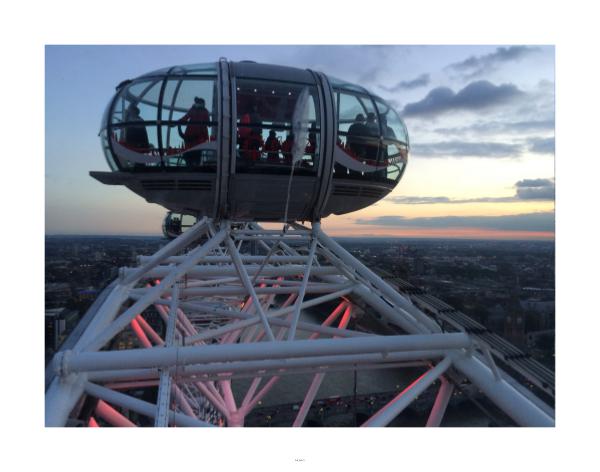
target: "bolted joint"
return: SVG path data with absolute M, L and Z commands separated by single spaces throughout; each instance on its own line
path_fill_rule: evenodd
M 55 373 L 58 377 L 65 377 L 69 374 L 68 367 L 68 363 L 72 354 L 72 350 L 67 350 L 65 351 L 61 351 L 56 354 L 53 359 L 53 369 Z

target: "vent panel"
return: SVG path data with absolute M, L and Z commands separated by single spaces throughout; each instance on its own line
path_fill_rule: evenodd
M 145 190 L 187 190 L 212 191 L 212 182 L 201 180 L 176 180 L 171 179 L 167 180 L 142 180 L 140 183 Z
M 367 187 L 348 185 L 335 185 L 333 191 L 333 195 L 338 196 L 361 197 L 376 198 L 378 199 L 383 197 L 389 192 L 385 189 L 375 188 L 371 187 Z

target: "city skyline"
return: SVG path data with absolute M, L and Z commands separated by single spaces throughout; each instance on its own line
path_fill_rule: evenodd
M 313 69 L 362 85 L 394 104 L 406 121 L 412 145 L 407 171 L 397 188 L 379 204 L 351 214 L 327 217 L 322 224 L 331 236 L 369 236 L 513 239 L 554 239 L 554 47 L 538 46 L 46 46 L 46 234 L 125 234 L 157 235 L 166 209 L 148 203 L 125 188 L 103 186 L 89 177 L 89 170 L 107 170 L 97 135 L 102 112 L 119 82 L 167 65 L 211 62 L 224 55 L 233 61 L 246 59 Z

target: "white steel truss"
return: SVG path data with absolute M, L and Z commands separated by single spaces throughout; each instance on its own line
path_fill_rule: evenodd
M 46 426 L 65 426 L 81 418 L 85 399 L 96 399 L 87 424 L 96 427 L 99 419 L 112 426 L 137 426 L 135 418 L 151 418 L 153 426 L 243 426 L 246 417 L 282 378 L 305 374 L 313 376 L 291 426 L 302 426 L 327 373 L 419 366 L 422 374 L 366 420 L 361 426 L 387 426 L 420 395 L 437 381 L 440 385 L 425 426 L 439 426 L 460 378 L 471 384 L 519 426 L 554 426 L 554 411 L 496 367 L 487 347 L 465 333 L 444 333 L 436 323 L 330 238 L 314 223 L 310 228 L 294 224 L 281 231 L 264 229 L 255 223 L 238 224 L 203 219 L 152 256 L 139 258 L 139 267 L 121 269 L 120 276 L 71 350 L 59 352 L 53 360 L 54 375 L 46 393 Z M 380 320 L 404 334 L 383 335 L 353 328 L 350 322 L 359 312 Z M 136 339 L 137 348 L 118 350 L 113 341 L 125 332 Z M 145 319 L 151 309 L 164 321 L 164 337 Z M 301 314 L 310 308 L 329 313 L 321 322 L 306 321 Z M 128 392 L 153 389 L 156 399 L 155 404 Z M 244 391 L 234 391 L 233 380 L 246 379 Z

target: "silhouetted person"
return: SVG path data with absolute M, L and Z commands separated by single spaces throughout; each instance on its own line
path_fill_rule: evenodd
M 142 124 L 136 124 L 141 123 L 145 121 L 141 118 L 139 109 L 135 104 L 131 104 L 128 109 L 125 121 L 131 123 L 137 123 L 135 124 L 130 124 L 125 127 L 124 140 L 126 145 L 135 148 L 146 149 L 150 147 L 146 127 Z
M 292 154 L 292 150 L 294 142 L 294 133 L 289 133 L 284 141 L 281 146 L 281 150 L 283 155 L 284 163 L 291 164 L 293 158 Z
M 368 136 L 368 129 L 365 123 L 365 117 L 360 113 L 356 115 L 354 123 L 349 127 L 347 135 L 347 145 L 355 157 L 364 157 L 365 152 L 364 137 Z
M 371 112 L 370 111 L 367 115 L 365 127 L 366 126 L 369 135 L 372 136 L 379 136 L 379 128 L 376 121 L 375 113 Z
M 265 142 L 263 149 L 267 154 L 267 161 L 272 162 L 279 162 L 279 152 L 281 149 L 281 144 L 277 138 L 275 130 L 271 130 L 267 139 Z
M 381 118 L 381 125 L 383 132 L 385 138 L 389 138 L 396 139 L 396 137 L 395 133 L 392 128 L 388 126 L 387 122 L 387 118 L 383 115 Z
M 210 122 L 210 116 L 208 111 L 205 106 L 205 100 L 196 96 L 194 99 L 194 104 L 182 118 L 178 120 L 178 123 L 188 123 L 183 136 L 186 148 L 192 147 L 207 141 L 209 140 L 207 122 Z

